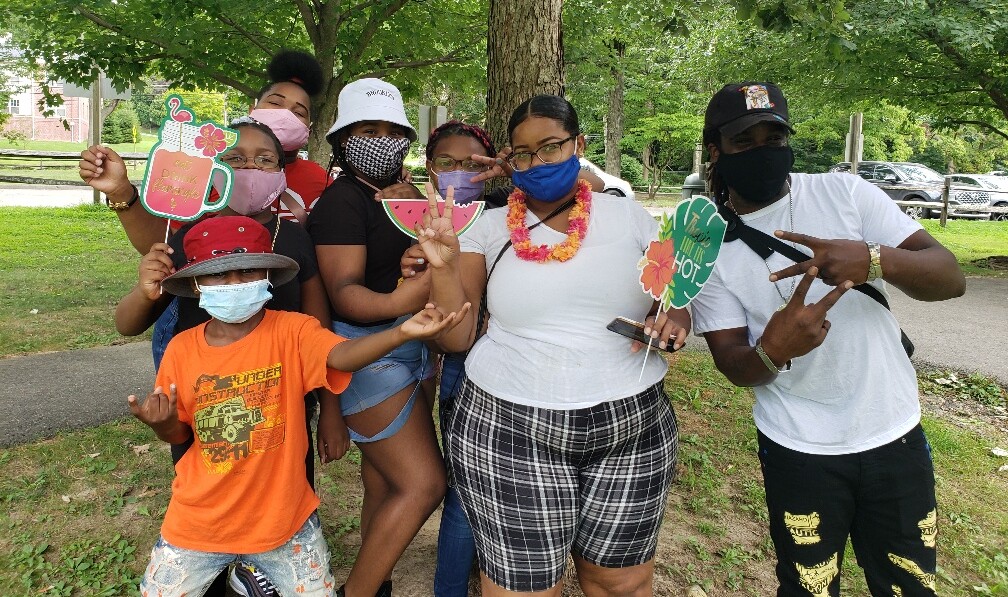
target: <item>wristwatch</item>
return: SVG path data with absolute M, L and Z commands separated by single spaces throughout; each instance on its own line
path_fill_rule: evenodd
M 114 211 L 123 211 L 133 206 L 139 198 L 139 192 L 136 186 L 132 184 L 133 194 L 129 200 L 121 202 L 112 202 L 106 193 L 105 200 L 107 207 Z
M 766 353 L 761 344 L 762 337 L 756 341 L 755 350 L 757 354 L 771 372 L 775 373 L 775 374 L 790 370 L 791 366 L 791 360 L 787 360 L 783 367 L 778 367 Z
M 867 281 L 875 280 L 882 277 L 881 258 L 881 248 L 879 243 L 871 241 L 865 241 L 869 252 L 870 260 L 867 277 Z

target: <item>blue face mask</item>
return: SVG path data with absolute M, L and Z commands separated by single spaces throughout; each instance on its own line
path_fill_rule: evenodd
M 485 188 L 485 182 L 474 183 L 469 180 L 479 173 L 474 172 L 470 172 L 463 170 L 455 170 L 437 173 L 438 189 L 440 194 L 443 198 L 447 196 L 447 191 L 449 186 L 454 188 L 453 202 L 462 206 L 471 202 L 471 201 L 480 199 L 484 192 Z
M 261 310 L 272 297 L 268 289 L 270 283 L 268 279 L 263 279 L 250 282 L 237 284 L 196 286 L 200 292 L 199 306 L 210 314 L 213 318 L 226 323 L 241 323 L 249 319 Z
M 574 153 L 569 159 L 559 162 L 540 165 L 521 172 L 515 171 L 512 175 L 512 180 L 515 185 L 528 195 L 537 200 L 547 203 L 553 203 L 570 193 L 576 183 L 580 169 L 579 157 Z

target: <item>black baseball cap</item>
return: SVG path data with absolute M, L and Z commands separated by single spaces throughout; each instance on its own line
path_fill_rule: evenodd
M 771 122 L 781 124 L 793 133 L 788 117 L 787 101 L 779 87 L 769 82 L 743 82 L 726 85 L 714 95 L 708 105 L 705 113 L 704 128 L 717 130 L 726 137 L 731 137 L 760 122 Z

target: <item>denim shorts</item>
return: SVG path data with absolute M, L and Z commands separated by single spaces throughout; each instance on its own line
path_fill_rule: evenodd
M 353 373 L 349 386 L 340 396 L 341 411 L 344 416 L 352 415 L 376 406 L 400 391 L 428 377 L 432 370 L 428 360 L 428 349 L 421 341 L 412 341 L 404 344 L 373 363 Z M 413 315 L 404 315 L 392 323 L 366 327 L 340 322 L 333 322 L 333 331 L 346 339 L 362 337 L 390 329 L 409 319 Z M 413 394 L 401 413 L 391 425 L 377 435 L 370 438 L 363 437 L 351 431 L 351 439 L 358 442 L 376 441 L 393 435 L 407 420 L 417 393 L 415 389 Z
M 269 579 L 281 595 L 327 597 L 335 594 L 334 579 L 329 566 L 330 555 L 317 514 L 313 513 L 299 530 L 287 543 L 270 551 L 253 554 L 241 554 L 195 551 L 173 546 L 160 537 L 152 550 L 150 563 L 147 567 L 140 587 L 142 595 L 156 595 L 164 597 L 191 595 L 203 595 L 218 574 L 230 564 L 236 562 L 249 565 Z

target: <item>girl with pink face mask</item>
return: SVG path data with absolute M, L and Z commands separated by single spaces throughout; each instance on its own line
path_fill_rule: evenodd
M 304 52 L 282 51 L 274 57 L 267 68 L 268 82 L 256 96 L 256 102 L 251 111 L 255 119 L 272 129 L 281 142 L 287 165 L 285 171 L 289 182 L 286 192 L 275 200 L 270 209 L 284 218 L 303 222 L 329 181 L 329 176 L 321 166 L 297 155 L 309 137 L 311 98 L 322 90 L 322 70 L 314 57 Z M 134 187 L 127 177 L 125 163 L 115 151 L 102 145 L 96 145 L 82 151 L 78 174 L 89 185 L 105 194 L 107 205 L 116 213 L 132 245 L 142 254 L 146 254 L 153 244 L 163 240 L 167 223 L 165 219 L 149 214 L 135 198 Z

